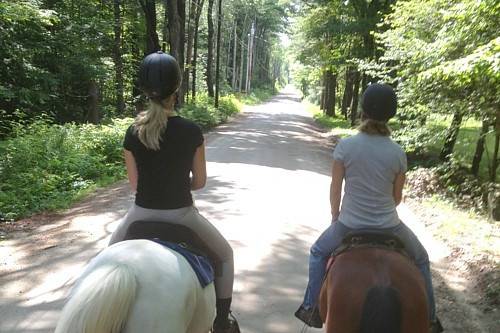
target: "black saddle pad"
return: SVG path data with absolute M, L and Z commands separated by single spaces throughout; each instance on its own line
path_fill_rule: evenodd
M 337 255 L 350 249 L 360 247 L 375 247 L 387 249 L 396 251 L 402 253 L 406 255 L 405 246 L 399 237 L 393 234 L 377 230 L 358 230 L 360 231 L 351 232 L 344 237 L 341 246 L 335 251 L 333 255 Z
M 128 228 L 125 236 L 125 240 L 138 239 L 160 239 L 158 240 L 179 244 L 186 249 L 199 255 L 203 255 L 209 258 L 214 264 L 220 262 L 219 258 L 201 238 L 189 228 L 183 225 L 175 224 L 171 224 L 166 222 L 150 221 L 134 221 Z

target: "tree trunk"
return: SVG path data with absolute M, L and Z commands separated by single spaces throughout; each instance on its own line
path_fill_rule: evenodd
M 189 9 L 188 28 L 187 42 L 186 55 L 185 67 L 184 76 L 182 84 L 183 86 L 183 90 L 187 92 L 189 89 L 189 81 L 192 64 L 192 57 L 195 31 L 195 24 L 197 8 L 199 0 L 191 0 L 191 4 Z M 186 101 L 189 95 L 186 93 Z
M 217 54 L 216 63 L 215 86 L 215 107 L 218 108 L 219 106 L 219 98 L 220 76 L 220 64 L 221 38 L 222 16 L 222 0 L 218 0 L 217 31 L 217 51 L 216 49 Z
M 99 122 L 99 118 L 98 105 L 99 95 L 97 83 L 93 80 L 90 81 L 90 82 L 88 94 L 89 96 L 89 106 L 87 118 L 90 123 L 94 124 L 98 124 Z
M 231 54 L 233 35 L 233 30 L 230 30 L 229 35 L 227 39 L 227 43 L 226 50 L 225 49 L 226 58 L 224 66 L 224 72 L 223 79 L 225 82 L 229 82 L 229 77 L 228 72 L 229 74 L 229 69 L 231 66 Z M 226 41 L 223 37 L 224 44 Z
M 495 128 L 495 142 L 493 154 L 492 159 L 492 164 L 490 174 L 490 181 L 492 182 L 496 182 L 496 178 L 498 166 L 500 161 L 499 162 L 500 156 L 499 158 L 500 138 L 500 116 L 498 113 L 496 117 Z
M 328 101 L 326 107 L 326 115 L 333 117 L 335 116 L 335 105 L 336 95 L 337 75 L 332 73 L 332 71 L 328 71 L 327 73 L 328 85 Z
M 237 77 L 238 73 L 237 68 L 237 56 L 238 46 L 237 39 L 238 41 L 237 28 L 237 22 L 235 19 L 233 35 L 234 33 L 233 50 L 232 69 L 233 69 L 232 76 L 232 89 L 234 93 L 236 91 Z
M 145 15 L 146 27 L 146 54 L 150 54 L 155 52 L 161 49 L 160 47 L 159 40 L 156 28 L 157 28 L 156 11 L 156 7 L 155 0 L 138 0 L 143 10 Z
M 322 82 L 321 86 L 322 90 L 321 89 L 320 106 L 320 110 L 324 112 L 322 113 L 326 113 L 327 95 L 328 90 L 327 85 L 328 85 L 327 74 L 325 71 L 322 76 Z
M 445 141 L 439 157 L 441 161 L 448 161 L 453 151 L 462 121 L 464 113 L 460 110 L 456 110 L 453 116 L 452 122 L 449 128 L 445 137 Z
M 211 97 L 214 97 L 213 67 L 214 39 L 213 15 L 213 8 L 214 0 L 208 0 L 207 23 L 208 21 L 208 42 L 207 40 L 208 46 L 207 59 L 206 78 L 208 95 Z
M 118 114 L 123 114 L 125 110 L 124 96 L 123 77 L 123 64 L 121 46 L 121 32 L 122 28 L 121 17 L 121 0 L 114 0 L 114 41 L 113 56 L 115 67 L 115 87 L 116 103 L 116 107 Z
M 169 35 L 170 53 L 177 61 L 181 71 L 181 77 L 184 77 L 184 51 L 185 43 L 184 45 L 185 29 L 185 0 L 166 0 L 167 6 L 169 25 Z M 186 91 L 184 85 L 181 86 L 178 92 L 178 106 L 180 106 L 184 103 L 184 99 Z
M 351 114 L 351 125 L 353 128 L 356 124 L 358 119 L 358 108 L 359 90 L 361 78 L 360 73 L 357 69 L 354 74 L 354 87 L 352 95 Z
M 198 0 L 198 4 L 199 4 L 196 10 L 195 24 L 194 45 L 193 55 L 192 70 L 192 100 L 194 101 L 196 97 L 196 87 L 197 71 L 196 73 L 197 67 L 198 46 L 199 28 L 199 23 L 204 3 L 204 0 Z
M 476 147 L 473 159 L 471 168 L 471 172 L 474 176 L 478 176 L 480 164 L 484 151 L 485 142 L 486 136 L 487 133 L 489 128 L 489 124 L 487 120 L 483 118 L 482 125 L 482 126 L 479 137 L 476 144 Z
M 246 86 L 245 90 L 247 94 L 250 93 L 251 88 L 252 74 L 253 70 L 254 52 L 254 42 L 255 26 L 255 22 L 252 22 L 250 34 L 249 33 L 248 39 L 247 64 Z
M 347 112 L 348 106 L 350 106 L 352 101 L 353 85 L 353 72 L 351 68 L 347 68 L 346 70 L 345 77 L 345 85 L 342 102 L 341 108 L 341 112 L 346 120 L 348 119 L 347 116 Z

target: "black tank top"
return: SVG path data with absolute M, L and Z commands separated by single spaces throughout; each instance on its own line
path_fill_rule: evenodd
M 125 149 L 131 151 L 136 161 L 138 172 L 138 181 L 135 202 L 140 207 L 151 209 L 175 209 L 190 206 L 193 202 L 190 189 L 190 174 L 196 149 L 203 143 L 204 139 L 200 127 L 193 122 L 179 116 L 169 117 L 166 131 L 165 131 L 160 142 L 160 149 L 156 151 L 146 148 L 140 141 L 132 125 L 127 129 L 123 145 Z

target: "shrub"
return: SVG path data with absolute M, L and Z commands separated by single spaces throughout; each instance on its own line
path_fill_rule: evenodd
M 123 120 L 116 120 L 109 125 L 78 125 L 74 124 L 58 125 L 51 125 L 44 121 L 37 121 L 23 128 L 17 128 L 17 137 L 3 142 L 0 151 L 2 158 L 0 162 L 0 216 L 10 219 L 16 219 L 34 212 L 65 207 L 87 189 L 95 185 L 105 184 L 123 177 L 124 171 L 121 145 L 123 138 L 123 134 L 132 120 L 128 118 Z
M 222 97 L 219 100 L 219 109 L 214 108 L 214 100 L 206 94 L 197 95 L 197 99 L 193 102 L 185 104 L 179 112 L 182 116 L 192 120 L 205 130 L 227 121 L 228 117 L 236 113 L 241 109 L 241 105 L 235 97 L 231 95 Z
M 125 176 L 125 169 L 123 164 L 122 141 L 127 128 L 134 120 L 130 118 L 112 120 L 106 125 L 76 124 L 54 125 L 48 120 L 38 120 L 28 125 L 19 125 L 14 128 L 15 137 L 0 143 L 0 219 L 17 219 L 36 212 L 64 208 L 95 186 L 108 184 Z M 200 95 L 195 103 L 186 104 L 179 113 L 199 124 L 204 130 L 226 121 L 228 117 L 238 112 L 241 108 L 239 101 L 233 96 L 221 97 L 218 110 L 213 105 L 213 100 L 206 95 Z

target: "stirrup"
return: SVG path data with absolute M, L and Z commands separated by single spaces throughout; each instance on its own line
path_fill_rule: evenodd
M 213 333 L 241 333 L 238 322 L 237 321 L 235 317 L 230 310 L 229 315 L 230 318 L 228 319 L 229 323 L 229 327 L 225 328 L 216 328 L 214 326 L 210 332 Z

